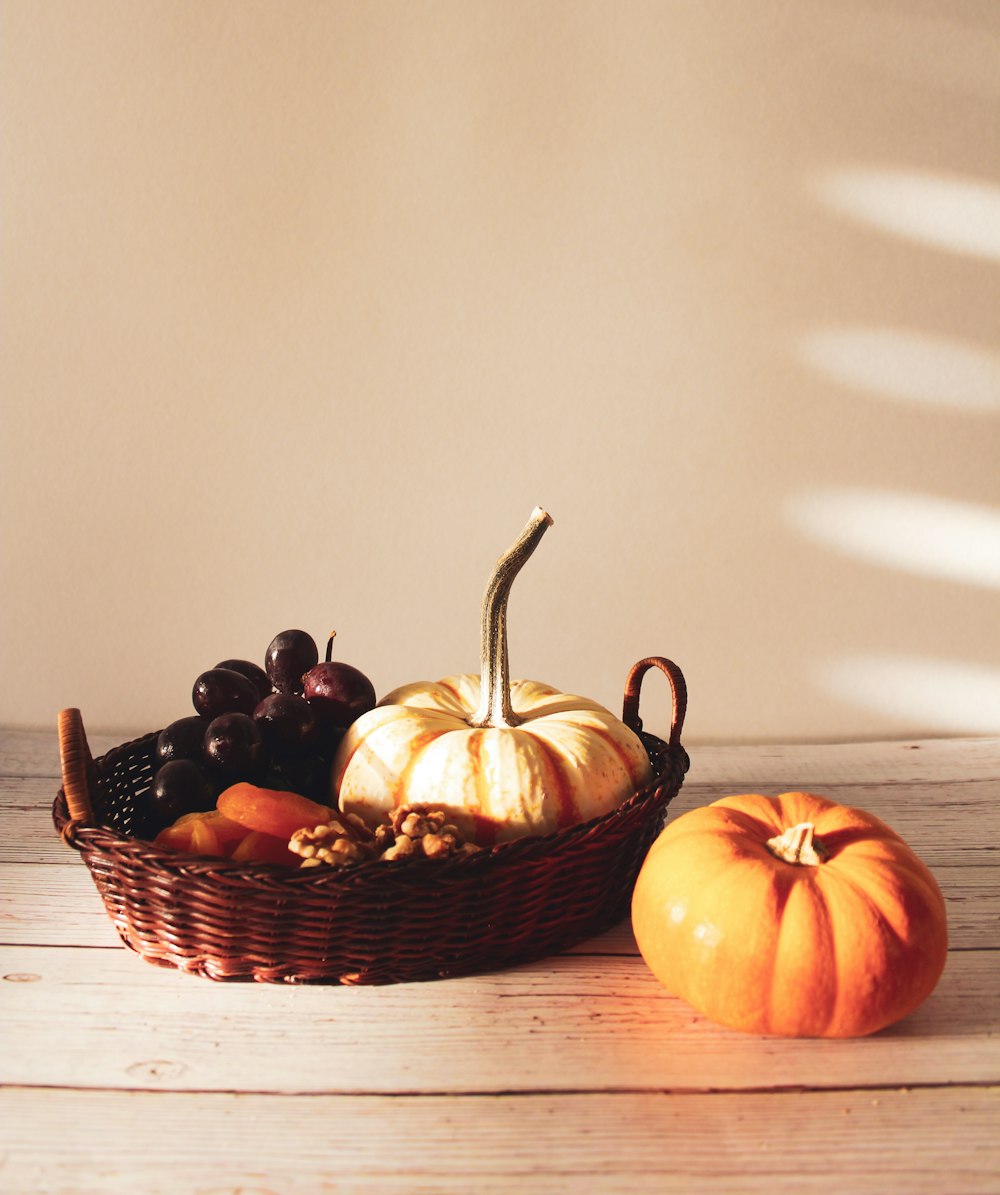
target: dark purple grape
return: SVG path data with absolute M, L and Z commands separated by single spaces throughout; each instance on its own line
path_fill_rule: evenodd
M 150 795 L 150 808 L 158 829 L 170 825 L 184 814 L 209 810 L 214 807 L 216 796 L 215 789 L 199 766 L 189 759 L 175 759 L 163 764 L 156 773 Z
M 175 720 L 162 730 L 158 737 L 155 752 L 157 767 L 175 760 L 189 760 L 198 761 L 202 760 L 204 737 L 209 721 L 200 715 L 193 715 Z
M 255 710 L 253 716 L 265 744 L 273 752 L 287 754 L 301 753 L 316 738 L 318 726 L 315 713 L 304 697 L 290 693 L 273 693 L 262 700 Z
M 275 690 L 290 693 L 301 693 L 303 689 L 302 677 L 318 662 L 318 651 L 315 641 L 307 632 L 292 629 L 284 631 L 275 636 L 268 648 L 265 658 L 265 671 Z
M 240 713 L 251 715 L 259 700 L 255 685 L 244 676 L 227 668 L 215 668 L 202 673 L 195 682 L 192 692 L 192 701 L 197 712 L 210 720 L 226 713 Z
M 251 780 L 259 776 L 266 766 L 267 760 L 260 732 L 252 717 L 247 714 L 235 712 L 223 714 L 211 721 L 206 730 L 204 744 L 205 757 L 214 774 L 223 776 L 232 781 L 243 779 Z
M 336 726 L 347 727 L 363 714 L 375 707 L 376 695 L 372 682 L 360 670 L 346 663 L 326 661 L 315 665 L 304 677 L 304 694 L 322 721 Z
M 272 692 L 272 685 L 264 670 L 251 661 L 240 659 L 229 659 L 219 663 L 214 667 L 232 670 L 247 678 L 254 686 L 257 692 L 259 700 L 264 698 Z

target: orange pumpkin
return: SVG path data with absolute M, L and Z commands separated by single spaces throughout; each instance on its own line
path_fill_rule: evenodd
M 911 1013 L 931 994 L 944 968 L 947 949 L 946 913 L 942 895 L 930 871 L 891 828 L 871 814 L 802 791 L 771 797 L 753 794 L 728 797 L 679 817 L 660 834 L 643 863 L 633 895 L 632 924 L 641 955 L 663 985 L 714 1022 L 753 1033 L 789 1036 L 850 1037 L 874 1033 Z

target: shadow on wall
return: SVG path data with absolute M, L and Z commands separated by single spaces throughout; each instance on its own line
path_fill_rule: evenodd
M 838 552 L 899 573 L 1000 591 L 1000 508 L 923 493 L 915 476 L 912 492 L 859 487 L 810 488 L 791 494 L 784 503 L 784 519 L 795 532 Z M 949 409 L 958 417 L 989 420 L 988 434 L 995 435 L 993 420 L 1000 414 L 1000 356 L 986 347 L 911 328 L 843 325 L 815 328 L 801 338 L 797 352 L 802 363 L 831 382 L 893 402 L 911 404 L 916 419 L 921 408 Z M 981 181 L 901 170 L 844 168 L 829 171 L 810 181 L 810 191 L 828 210 L 884 233 L 981 262 L 984 270 L 1000 259 L 1000 188 Z M 1000 669 L 978 660 L 941 659 L 922 655 L 870 653 L 827 659 L 816 667 L 812 681 L 829 696 L 880 715 L 916 722 L 944 732 L 1000 733 Z M 1000 618 L 992 642 L 983 645 L 986 656 L 995 651 L 1000 635 Z

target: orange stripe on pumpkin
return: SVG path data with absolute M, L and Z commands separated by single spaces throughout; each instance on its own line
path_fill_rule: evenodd
M 556 828 L 563 829 L 579 822 L 579 812 L 574 796 L 573 787 L 566 773 L 566 759 L 557 748 L 546 739 L 533 735 L 532 739 L 539 749 L 539 753 L 544 765 L 546 774 L 546 792 L 551 793 L 556 809 Z
M 412 773 L 421 755 L 432 743 L 445 734 L 454 733 L 453 729 L 449 727 L 445 727 L 432 730 L 425 730 L 414 736 L 408 743 L 408 751 L 405 765 L 395 778 L 392 790 L 392 803 L 397 808 L 407 803 L 406 798 L 406 793 Z

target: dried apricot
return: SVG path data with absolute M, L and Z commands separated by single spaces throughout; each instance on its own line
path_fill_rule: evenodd
M 298 868 L 302 861 L 298 855 L 289 850 L 287 841 L 258 831 L 249 831 L 230 856 L 235 861 L 248 861 L 280 864 Z
M 228 857 L 250 832 L 246 827 L 232 821 L 216 810 L 184 814 L 155 837 L 155 845 L 184 852 L 221 857 Z
M 240 782 L 220 793 L 216 808 L 227 818 L 251 830 L 274 837 L 286 843 L 295 831 L 328 822 L 333 815 L 333 810 L 296 793 L 261 788 L 246 782 Z
M 218 837 L 212 828 L 206 825 L 206 820 L 212 814 L 203 812 L 195 812 L 183 815 L 170 825 L 159 832 L 154 840 L 155 845 L 183 852 L 216 855 L 221 854 L 220 846 Z
M 193 819 L 202 815 L 195 813 L 190 813 L 180 817 L 171 824 L 158 832 L 153 841 L 155 845 L 175 850 L 189 851 L 193 829 Z
M 196 854 L 214 856 L 221 856 L 222 852 L 218 837 L 212 827 L 205 818 L 197 818 L 192 824 L 190 851 Z
M 204 819 L 204 824 L 212 830 L 218 841 L 219 853 L 226 857 L 231 856 L 234 850 L 247 836 L 250 831 L 244 826 L 228 818 L 221 812 L 216 809 L 200 815 Z

